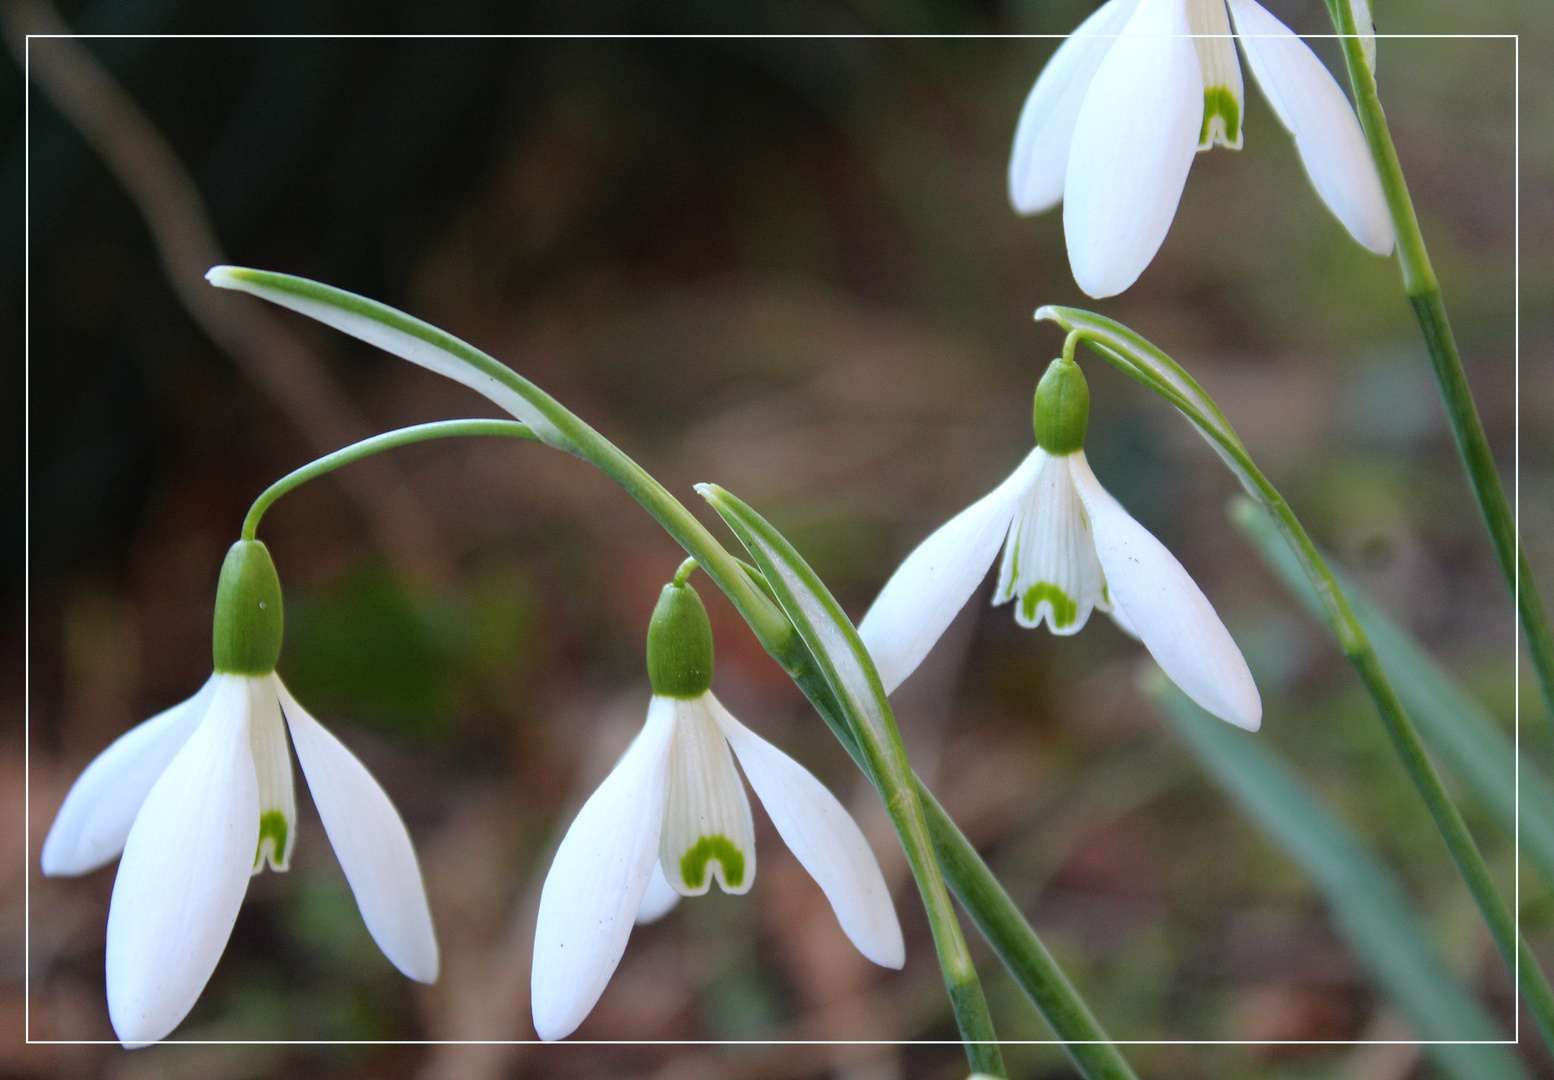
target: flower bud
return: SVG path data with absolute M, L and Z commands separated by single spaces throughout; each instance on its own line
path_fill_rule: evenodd
M 213 626 L 213 647 L 214 669 L 217 673 L 259 676 L 273 672 L 281 650 L 283 634 L 283 612 L 281 586 L 272 560 L 264 544 L 256 540 L 240 540 L 229 549 L 220 573 Z
M 671 582 L 663 588 L 649 625 L 647 641 L 647 668 L 652 689 L 655 696 L 686 699 L 699 698 L 711 688 L 714 661 L 711 626 L 705 608 L 696 591 L 690 585 Z
M 1052 361 L 1039 383 L 1034 395 L 1033 423 L 1037 444 L 1051 455 L 1066 455 L 1082 449 L 1087 426 L 1089 400 L 1087 383 L 1078 365 L 1071 360 L 1061 357 Z

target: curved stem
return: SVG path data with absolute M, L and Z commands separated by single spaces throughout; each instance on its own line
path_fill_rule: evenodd
M 1515 920 L 1495 886 L 1484 859 L 1438 774 L 1365 632 L 1329 567 L 1284 498 L 1261 472 L 1221 414 L 1202 415 L 1203 402 L 1211 400 L 1171 358 L 1136 333 L 1106 318 L 1070 309 L 1042 309 L 1067 330 L 1082 330 L 1084 339 L 1101 356 L 1172 402 L 1194 422 L 1241 478 L 1243 483 L 1274 517 L 1316 591 L 1345 654 L 1358 673 L 1377 708 L 1389 736 L 1483 916 L 1507 965 L 1515 972 L 1529 1006 L 1546 1040 L 1554 1047 L 1554 993 L 1518 933 Z M 1129 354 L 1140 355 L 1148 363 L 1134 363 Z
M 1455 441 L 1491 538 L 1503 575 L 1513 593 L 1531 658 L 1547 704 L 1554 717 L 1554 634 L 1517 532 L 1515 515 L 1506 497 L 1463 366 L 1447 312 L 1380 99 L 1375 77 L 1365 59 L 1350 4 L 1330 3 L 1329 10 L 1341 42 L 1362 129 L 1379 174 L 1393 223 L 1404 290 L 1421 331 L 1444 402 Z
M 527 425 L 516 421 L 492 419 L 461 419 L 416 425 L 380 434 L 346 446 L 293 471 L 269 486 L 253 503 L 243 523 L 241 535 L 242 540 L 253 540 L 262 516 L 278 498 L 304 483 L 341 467 L 383 451 L 418 442 L 453 436 L 489 435 L 534 440 L 538 438 Z

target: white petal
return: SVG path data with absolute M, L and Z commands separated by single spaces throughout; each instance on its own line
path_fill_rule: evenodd
M 1020 214 L 1033 214 L 1053 207 L 1062 199 L 1065 170 L 1080 106 L 1098 67 L 1140 0 L 1109 0 L 1074 30 L 1048 61 L 1027 98 L 1019 118 L 1009 165 L 1009 191 L 1012 204 Z
M 634 920 L 637 925 L 645 925 L 653 922 L 664 916 L 677 905 L 681 897 L 667 881 L 659 864 L 655 862 L 647 888 L 643 896 Z
M 1098 483 L 1081 452 L 1070 456 L 1075 482 L 1091 520 L 1096 545 L 1115 610 L 1123 614 L 1119 624 L 1131 627 L 1169 678 L 1206 710 L 1246 730 L 1258 730 L 1262 711 L 1260 697 L 1245 660 L 1205 596 L 1171 553 L 1133 518 Z
M 1204 109 L 1198 144 L 1200 150 L 1208 149 L 1216 142 L 1234 150 L 1242 146 L 1242 119 L 1244 115 L 1244 87 L 1224 0 L 1188 0 L 1188 17 L 1199 59 L 1204 89 Z
M 1040 450 L 1042 460 L 1029 491 L 1013 518 L 1005 548 L 994 603 L 999 604 L 1018 598 L 1014 614 L 1019 625 L 1035 628 L 1044 618 L 1054 634 L 1071 635 L 1083 627 L 1093 609 L 1108 610 L 1103 575 L 1088 522 L 1065 457 L 1053 457 Z
M 672 699 L 676 716 L 674 737 L 671 745 L 658 863 L 669 885 L 683 896 L 705 895 L 715 876 L 724 893 L 741 894 L 748 892 L 756 874 L 754 831 L 749 804 L 725 739 L 710 709 L 711 692 L 694 699 Z
M 1143 0 L 1102 62 L 1080 109 L 1064 183 L 1064 225 L 1071 266 L 1077 283 L 1089 295 L 1099 298 L 1117 294 L 1131 285 L 1154 257 L 1169 230 L 1195 153 L 1203 118 L 1203 81 L 1196 48 L 1190 37 L 1183 0 Z
M 133 821 L 149 791 L 204 717 L 214 694 L 218 676 L 212 675 L 194 696 L 150 718 L 125 733 L 95 758 L 70 789 L 44 842 L 40 859 L 43 873 L 50 876 L 84 874 L 107 863 L 120 853 Z
M 410 837 L 391 801 L 365 767 L 344 745 L 298 705 L 277 677 L 271 674 L 270 680 L 281 704 L 302 771 L 322 823 L 355 898 L 368 931 L 390 962 L 408 977 L 424 983 L 434 982 L 438 976 L 439 956 L 421 874 Z
M 564 1039 L 584 1020 L 598 1000 L 620 960 L 655 864 L 663 816 L 669 746 L 674 733 L 675 713 L 673 699 L 653 697 L 646 724 L 611 773 L 585 803 L 562 840 L 542 888 L 535 933 L 530 999 L 536 1033 L 544 1040 Z
M 739 759 L 745 773 L 785 843 L 827 896 L 845 933 L 865 957 L 885 967 L 900 969 L 904 963 L 904 942 L 885 880 L 862 832 L 838 800 L 814 776 L 786 754 L 739 723 L 709 694 L 714 716 Z
M 857 628 L 873 659 L 887 694 L 914 671 L 982 581 L 1008 531 L 1011 520 L 1041 461 L 1038 448 L 995 490 L 949 520 L 922 542 L 895 571 Z
M 1383 189 L 1357 118 L 1341 88 L 1310 48 L 1254 0 L 1229 0 L 1239 36 L 1255 78 L 1281 122 L 1292 133 L 1310 180 L 1321 198 L 1358 243 L 1383 256 L 1393 251 L 1394 235 Z
M 258 874 L 267 861 L 274 871 L 288 870 L 291 852 L 295 842 L 297 817 L 291 763 L 279 699 L 272 683 L 277 681 L 273 677 L 251 680 L 250 741 L 254 759 L 259 796 L 259 839 L 252 872 Z
M 249 678 L 220 674 L 206 715 L 147 795 L 127 837 L 112 893 L 106 935 L 106 976 L 109 1013 L 115 1032 L 126 1046 L 161 1040 L 183 1020 L 207 983 L 226 945 L 247 887 L 258 837 L 258 794 L 249 740 Z

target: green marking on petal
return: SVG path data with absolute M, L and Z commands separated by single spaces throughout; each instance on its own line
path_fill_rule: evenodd
M 1241 144 L 1241 105 L 1229 87 L 1205 87 L 1205 99 L 1199 143 L 1200 148 L 1205 148 L 1216 142 L 1231 148 L 1238 148 Z
M 256 849 L 255 864 L 256 869 L 265 855 L 266 841 L 270 842 L 270 863 L 273 869 L 283 870 L 289 826 L 285 816 L 280 810 L 271 810 L 261 813 L 258 844 Z
M 1051 605 L 1051 620 L 1054 628 L 1059 629 L 1069 626 L 1075 621 L 1078 611 L 1076 602 L 1057 586 L 1050 583 L 1038 583 L 1025 592 L 1021 601 L 1023 615 L 1026 621 L 1034 621 L 1039 604 L 1046 599 Z
M 700 889 L 705 879 L 707 863 L 714 858 L 722 865 L 724 881 L 730 889 L 738 888 L 742 884 L 744 875 L 744 856 L 727 837 L 719 834 L 701 836 L 694 846 L 682 856 L 680 866 L 682 878 L 689 889 Z

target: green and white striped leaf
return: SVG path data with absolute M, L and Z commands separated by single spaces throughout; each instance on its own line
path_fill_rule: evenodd
M 1522 850 L 1549 884 L 1554 887 L 1554 784 L 1526 754 L 1519 755 L 1492 716 L 1435 660 L 1409 634 L 1380 611 L 1366 594 L 1337 570 L 1332 571 L 1405 706 L 1434 751 L 1511 837 L 1516 835 L 1516 780 L 1520 780 Z M 1233 522 L 1296 598 L 1325 627 L 1331 628 L 1318 598 L 1299 562 L 1274 521 L 1250 501 L 1237 498 L 1230 509 Z
M 1157 695 L 1174 727 L 1228 794 L 1310 875 L 1327 902 L 1336 926 L 1406 1017 L 1443 1073 L 1459 1080 L 1526 1080 L 1528 1072 L 1505 1044 L 1507 1039 L 1477 1000 L 1464 990 L 1429 943 L 1429 932 L 1411 908 L 1397 880 L 1265 740 L 1218 721 L 1160 678 Z

